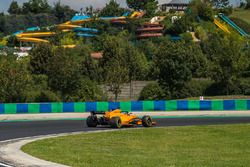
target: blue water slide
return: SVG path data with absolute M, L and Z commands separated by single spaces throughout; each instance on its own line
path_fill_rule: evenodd
M 180 36 L 170 36 L 170 39 L 173 41 L 178 41 L 182 39 L 182 37 Z
M 95 34 L 81 33 L 77 33 L 77 36 L 82 37 L 95 37 L 96 35 Z
M 75 15 L 71 20 L 71 22 L 82 20 L 85 20 L 91 18 L 90 16 L 86 15 Z
M 77 32 L 89 32 L 98 33 L 98 30 L 97 29 L 89 28 L 84 28 L 80 27 L 78 28 L 74 28 L 74 31 Z
M 38 27 L 31 27 L 26 29 L 28 31 L 39 31 L 41 29 Z
M 121 16 L 127 17 L 132 13 L 129 11 L 127 12 L 126 12 Z
M 237 31 L 243 36 L 248 36 L 248 35 L 245 31 L 235 24 L 235 23 L 222 13 L 219 13 L 219 17 L 227 23 Z
M 18 31 L 12 34 L 15 36 L 19 34 L 23 33 L 23 31 Z
M 107 20 L 118 19 L 122 17 L 100 17 L 101 20 Z

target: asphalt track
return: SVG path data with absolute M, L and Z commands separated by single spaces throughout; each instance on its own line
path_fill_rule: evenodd
M 90 128 L 86 126 L 85 120 L 56 120 L 52 121 L 42 121 L 20 122 L 0 122 L 0 141 L 2 141 L 19 138 L 36 136 L 54 134 L 73 132 L 78 132 L 91 131 L 103 129 L 109 129 L 108 127 Z M 210 125 L 227 124 L 246 123 L 250 123 L 250 117 L 206 117 L 202 118 L 163 118 L 153 119 L 157 122 L 157 126 L 177 126 L 198 125 Z

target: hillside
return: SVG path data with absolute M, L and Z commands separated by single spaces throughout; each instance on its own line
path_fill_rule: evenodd
M 232 17 L 240 18 L 241 19 L 249 23 L 250 25 L 250 10 L 237 9 L 236 8 L 231 16 Z

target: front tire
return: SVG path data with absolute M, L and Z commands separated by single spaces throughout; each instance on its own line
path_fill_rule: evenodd
M 88 127 L 97 127 L 98 123 L 97 117 L 95 116 L 88 116 L 86 122 Z
M 145 127 L 151 127 L 152 125 L 152 118 L 149 116 L 143 116 L 142 121 L 142 125 Z
M 120 117 L 112 117 L 110 121 L 110 124 L 111 128 L 121 128 L 122 126 Z

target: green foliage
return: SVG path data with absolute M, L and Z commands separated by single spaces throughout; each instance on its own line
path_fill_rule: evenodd
M 192 36 L 190 32 L 185 32 L 187 33 L 184 33 L 180 35 L 185 42 L 192 42 L 193 40 Z
M 12 1 L 12 3 L 11 3 L 9 8 L 8 11 L 9 14 L 20 14 L 21 13 L 21 9 L 18 4 L 17 1 Z
M 124 12 L 125 10 L 122 8 L 120 6 L 115 0 L 110 0 L 108 4 L 106 4 L 106 6 L 100 11 L 99 15 L 102 16 L 121 16 Z
M 208 79 L 202 79 L 204 78 L 199 79 L 195 79 L 195 78 L 185 84 L 183 88 L 178 92 L 175 92 L 179 94 L 178 95 L 174 95 L 179 98 L 193 97 L 197 97 L 206 95 L 206 91 L 213 83 L 214 82 Z
M 62 94 L 64 96 L 71 93 L 73 91 L 77 89 L 80 82 L 81 76 L 79 70 L 80 72 L 81 59 L 76 58 L 77 55 L 72 55 L 68 50 L 61 48 L 57 48 L 55 49 L 53 57 L 51 57 L 47 67 L 49 80 L 49 87 L 50 87 L 55 91 L 60 91 Z
M 212 6 L 210 2 L 211 1 L 204 0 L 206 1 L 194 0 L 189 4 L 189 8 L 191 12 L 187 14 L 192 18 L 196 18 L 198 17 L 206 21 L 212 21 L 213 19 L 213 15 L 214 17 Z
M 138 41 L 136 46 L 140 51 L 144 53 L 148 60 L 152 60 L 152 58 L 156 53 L 158 49 L 157 44 L 150 40 L 142 40 Z
M 207 33 L 202 26 L 199 26 L 195 28 L 195 34 L 197 37 L 198 38 L 202 41 L 206 41 L 208 38 L 208 34 Z
M 76 12 L 76 11 L 72 9 L 68 6 L 66 5 L 62 5 L 60 1 L 56 2 L 52 11 L 52 12 L 55 16 L 56 17 L 57 17 L 60 22 L 64 22 L 70 20 L 72 17 Z
M 250 0 L 246 0 L 246 4 L 245 9 L 250 9 Z
M 139 79 L 143 77 L 143 75 L 147 69 L 147 61 L 145 55 L 140 53 L 136 48 L 132 46 L 124 36 L 106 36 L 103 40 L 103 57 L 100 62 L 100 64 L 103 68 L 103 75 L 105 83 L 109 86 L 110 91 L 112 91 L 115 95 L 116 100 L 118 96 L 121 91 L 121 85 L 134 79 Z
M 61 46 L 62 45 L 72 45 L 76 43 L 75 41 L 76 41 L 75 37 L 75 33 L 66 33 L 68 34 L 63 34 L 62 37 L 63 38 L 59 38 Z
M 40 102 L 59 102 L 62 100 L 57 96 L 59 95 L 57 95 L 53 92 L 48 90 L 45 90 L 41 91 L 41 93 L 36 97 L 35 101 Z
M 151 83 L 145 86 L 141 92 L 139 98 L 139 100 L 160 100 L 167 99 L 166 95 L 164 91 L 156 81 L 155 83 Z
M 154 59 L 155 66 L 158 68 L 159 72 L 159 81 L 161 85 L 168 89 L 172 92 L 180 88 L 184 85 L 186 81 L 190 80 L 192 75 L 191 71 L 186 60 L 189 58 L 187 54 L 187 52 L 183 46 L 183 43 L 178 42 L 176 43 L 172 43 L 167 41 L 165 42 L 160 44 L 159 46 L 159 50 Z
M 17 57 L 7 56 L 9 57 L 1 56 L 0 57 L 0 83 L 1 87 L 0 92 L 0 101 L 4 103 L 7 102 L 25 102 L 27 97 L 26 96 L 26 92 L 29 91 L 32 86 L 32 78 L 28 70 L 27 69 L 27 65 L 25 61 L 19 60 L 21 61 L 16 61 L 15 58 Z
M 172 26 L 168 29 L 167 28 L 166 33 L 171 34 L 177 35 L 183 33 L 185 33 L 188 29 L 190 25 L 190 23 L 187 17 L 183 17 L 180 19 L 176 20 Z
M 42 43 L 38 45 L 30 52 L 30 68 L 32 73 L 35 74 L 47 74 L 48 72 L 48 67 L 50 60 L 53 56 L 52 50 L 52 46 L 49 44 L 44 44 Z
M 151 17 L 154 16 L 155 13 L 158 7 L 158 1 L 154 0 L 149 1 L 148 3 L 146 3 L 145 7 L 146 15 L 147 17 Z
M 200 48 L 195 44 L 186 43 L 182 42 L 176 42 L 162 41 L 159 45 L 159 49 L 156 55 L 153 60 L 157 71 L 158 71 L 158 76 L 159 82 L 162 86 L 164 88 L 172 94 L 171 98 L 176 98 L 177 93 L 185 84 L 187 82 L 191 80 L 192 76 L 202 76 L 202 73 L 205 73 L 206 69 L 206 60 L 203 55 Z
M 84 78 L 86 79 L 81 79 L 79 85 L 78 89 L 77 89 L 71 93 L 71 94 L 66 97 L 66 101 L 80 102 L 85 101 L 103 101 L 107 99 L 100 88 L 96 83 L 91 80 Z
M 127 4 L 129 8 L 131 8 L 135 10 L 145 10 L 148 17 L 149 15 L 149 17 L 152 16 L 155 12 L 157 8 L 158 2 L 159 1 L 153 0 L 145 0 L 141 1 L 135 0 L 127 0 Z
M 228 94 L 232 91 L 231 87 L 234 87 L 234 85 L 241 74 L 241 70 L 242 71 L 246 70 L 249 66 L 249 55 L 246 53 L 242 52 L 242 50 L 244 46 L 238 39 L 232 36 L 224 37 L 220 35 L 213 34 L 210 38 L 206 43 L 204 43 L 203 49 L 207 56 L 210 62 L 209 65 L 211 78 L 216 81 L 216 86 L 223 87 L 225 91 L 223 93 Z
M 250 95 L 250 78 L 246 78 L 244 79 L 240 79 L 239 86 L 242 92 L 240 93 L 246 95 Z
M 47 13 L 51 11 L 51 8 L 47 1 L 48 0 L 30 0 L 27 2 L 23 3 L 22 13 L 26 14 L 29 13 L 37 14 L 40 13 Z

